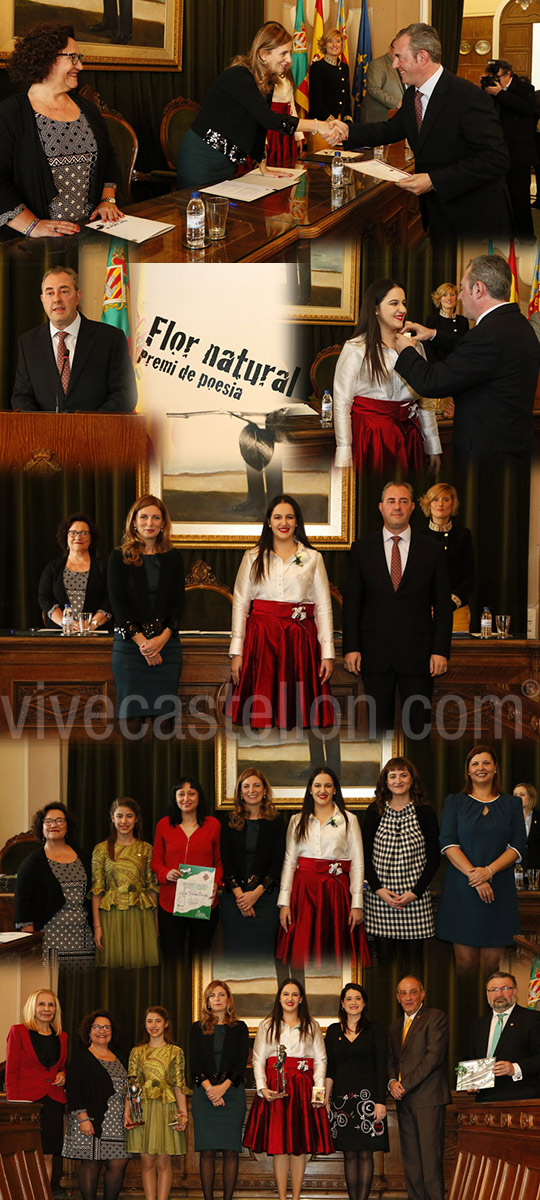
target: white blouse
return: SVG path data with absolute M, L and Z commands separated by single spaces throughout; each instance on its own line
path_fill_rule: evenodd
M 313 1032 L 301 1039 L 299 1026 L 291 1027 L 282 1021 L 278 1040 L 269 1040 L 270 1019 L 268 1018 L 259 1024 L 253 1047 L 253 1069 L 256 1086 L 259 1096 L 263 1088 L 267 1088 L 266 1067 L 267 1058 L 277 1056 L 279 1045 L 284 1045 L 288 1056 L 299 1058 L 313 1058 L 314 1087 L 324 1086 L 327 1060 L 325 1044 L 321 1029 L 317 1021 L 312 1021 Z
M 232 634 L 229 651 L 230 657 L 243 654 L 246 623 L 251 603 L 255 599 L 296 604 L 311 603 L 315 606 L 315 619 L 322 658 L 334 658 L 333 625 L 331 598 L 327 574 L 321 554 L 298 543 L 295 553 L 285 562 L 271 550 L 265 574 L 257 583 L 253 581 L 252 570 L 258 551 L 257 546 L 245 552 L 235 580 L 232 617 Z
M 286 849 L 277 904 L 289 906 L 294 875 L 299 857 L 341 861 L 350 860 L 350 881 L 351 907 L 363 908 L 364 863 L 362 837 L 356 814 L 348 813 L 348 822 L 334 804 L 332 816 L 323 824 L 313 815 L 309 817 L 307 833 L 299 842 L 295 835 L 302 814 L 295 814 L 290 820 L 287 832 Z
M 337 448 L 335 462 L 336 467 L 345 467 L 352 463 L 352 435 L 351 412 L 355 395 L 364 396 L 383 401 L 394 401 L 411 407 L 411 416 L 418 418 L 426 455 L 442 453 L 435 412 L 429 407 L 430 401 L 421 400 L 417 393 L 394 370 L 398 355 L 396 350 L 383 346 L 382 350 L 388 374 L 380 381 L 372 379 L 365 362 L 365 337 L 361 337 L 345 342 L 334 373 L 334 425 Z M 416 345 L 417 352 L 425 358 L 424 348 Z

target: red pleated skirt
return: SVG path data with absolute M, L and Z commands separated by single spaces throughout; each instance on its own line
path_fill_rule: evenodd
M 279 166 L 294 167 L 297 160 L 297 143 L 293 134 L 286 134 L 272 130 L 268 130 L 266 140 L 266 161 L 268 166 Z M 273 112 L 290 115 L 290 106 L 288 102 L 277 102 L 272 101 L 271 108 Z
M 365 966 L 372 965 L 363 922 L 351 932 L 348 923 L 350 912 L 350 862 L 302 857 L 298 861 L 294 877 L 290 904 L 292 920 L 287 932 L 280 926 L 275 957 L 294 968 L 300 968 L 310 961 L 317 966 L 328 960 L 340 963 L 344 956 L 352 956 L 354 964 L 358 961 Z
M 312 1153 L 327 1155 L 333 1153 L 334 1149 L 327 1113 L 325 1107 L 314 1107 L 311 1102 L 313 1083 L 313 1058 L 301 1059 L 287 1056 L 284 1067 L 287 1096 L 270 1102 L 257 1095 L 254 1099 L 244 1133 L 243 1144 L 256 1153 L 265 1152 L 270 1155 L 288 1154 L 297 1155 Z M 268 1089 L 281 1091 L 281 1083 L 278 1079 L 276 1068 L 276 1056 L 268 1058 L 266 1072 Z
M 355 395 L 352 408 L 352 451 L 355 465 L 358 469 L 367 468 L 383 473 L 394 470 L 396 466 L 406 472 L 412 469 L 419 471 L 425 467 L 425 455 L 421 431 L 417 419 L 409 415 L 411 411 L 408 405 L 393 401 L 384 401 Z
M 317 727 L 326 728 L 334 725 L 335 719 L 331 693 L 327 684 L 322 685 L 318 674 L 321 662 L 320 648 L 314 616 L 314 605 L 254 600 L 247 620 L 241 677 L 238 685 L 230 684 L 225 711 L 234 724 L 259 729 L 276 727 L 285 729 Z

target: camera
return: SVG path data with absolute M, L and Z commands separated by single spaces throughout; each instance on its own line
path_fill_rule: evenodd
M 483 89 L 494 86 L 498 83 L 498 64 L 496 60 L 490 60 L 487 65 L 487 74 L 481 77 L 480 81 L 480 85 Z

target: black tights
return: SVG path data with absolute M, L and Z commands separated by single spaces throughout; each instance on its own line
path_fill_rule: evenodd
M 222 1150 L 223 1162 L 223 1200 L 232 1200 L 233 1195 L 237 1180 L 239 1156 L 238 1152 L 230 1150 Z M 213 1200 L 214 1188 L 216 1150 L 205 1150 L 200 1152 L 200 1175 L 204 1200 Z
M 373 1151 L 352 1151 L 344 1150 L 344 1165 L 346 1185 L 350 1200 L 368 1200 L 373 1176 Z
M 107 1160 L 104 1165 L 105 1169 L 103 1179 L 103 1200 L 117 1200 L 121 1190 L 127 1163 L 127 1158 Z M 79 1162 L 78 1173 L 78 1181 L 82 1200 L 96 1200 L 100 1170 L 102 1165 L 101 1161 L 91 1161 L 83 1160 Z

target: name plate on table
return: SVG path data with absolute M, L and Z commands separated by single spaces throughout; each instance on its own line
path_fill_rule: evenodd
M 471 1060 L 466 1060 L 459 1063 L 456 1069 L 457 1073 L 457 1090 L 476 1090 L 494 1087 L 495 1080 L 493 1070 L 496 1061 L 494 1057 Z
M 215 868 L 188 864 L 179 864 L 180 875 L 177 882 L 173 911 L 174 915 L 204 920 L 210 919 L 212 895 L 214 890 Z

